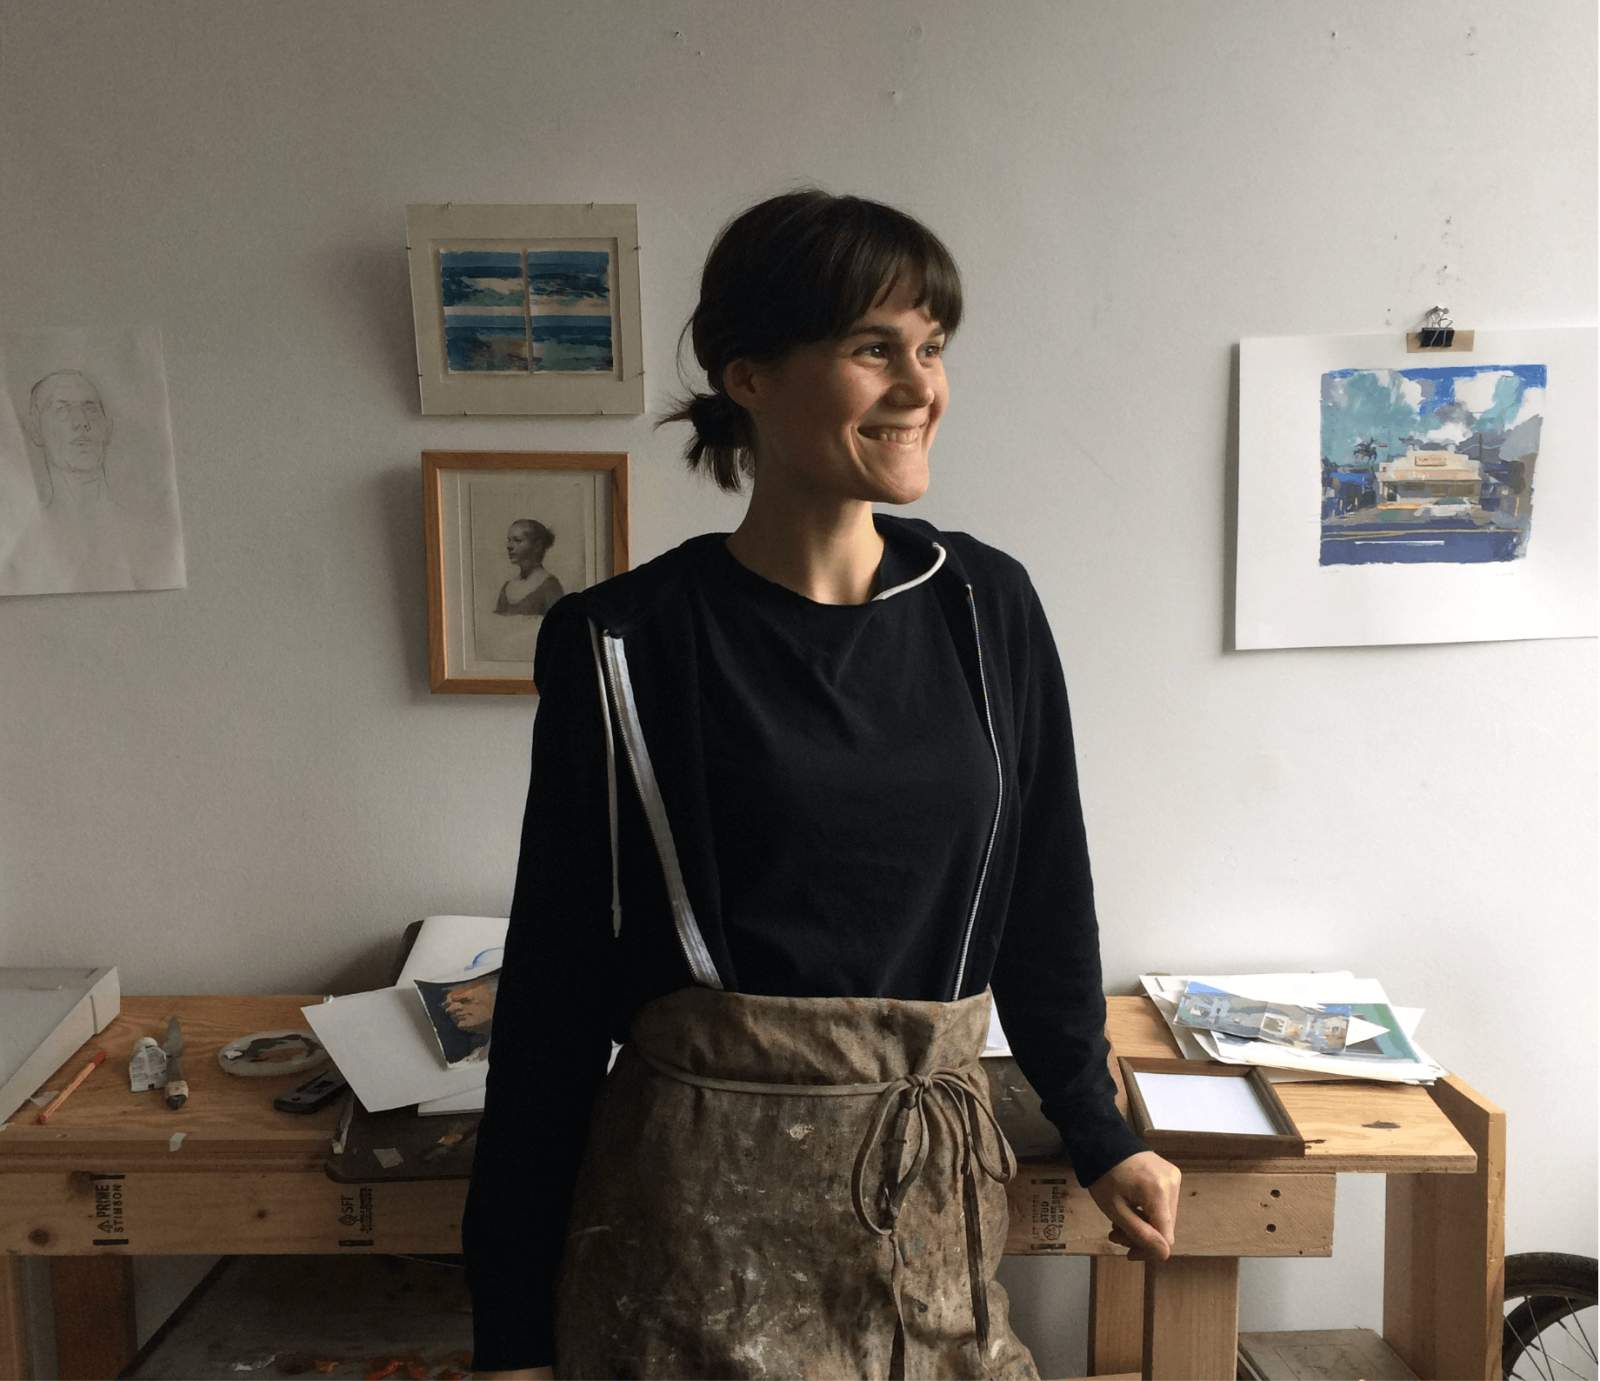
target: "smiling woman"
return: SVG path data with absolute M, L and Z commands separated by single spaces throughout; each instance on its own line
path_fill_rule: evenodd
M 708 259 L 689 332 L 709 385 L 667 418 L 692 424 L 687 461 L 751 500 L 736 532 L 699 537 L 637 570 L 563 599 L 545 617 L 534 668 L 541 699 L 483 1125 L 463 1230 L 483 1375 L 618 1377 L 1035 1377 L 995 1276 L 1008 1226 L 1004 1184 L 1014 1168 L 979 1064 L 993 991 L 1013 1049 L 1120 1242 L 1141 1259 L 1166 1256 L 1172 1241 L 1178 1172 L 1138 1142 L 1117 1111 L 1106 1063 L 1096 927 L 1065 689 L 1044 613 L 1020 565 L 970 537 L 872 511 L 918 499 L 930 486 L 929 451 L 949 399 L 943 347 L 961 319 L 961 281 L 947 248 L 911 216 L 874 202 L 805 190 L 755 206 L 724 229 Z

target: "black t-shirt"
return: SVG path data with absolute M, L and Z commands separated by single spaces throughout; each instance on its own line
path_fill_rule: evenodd
M 822 605 L 753 574 L 720 546 L 721 570 L 700 607 L 697 629 L 706 784 L 719 871 L 723 924 L 735 971 L 721 978 L 734 990 L 778 996 L 848 996 L 940 1001 L 965 928 L 995 807 L 996 760 L 930 585 L 916 581 L 928 567 L 927 551 L 906 553 L 889 546 L 879 573 L 880 597 L 862 605 Z

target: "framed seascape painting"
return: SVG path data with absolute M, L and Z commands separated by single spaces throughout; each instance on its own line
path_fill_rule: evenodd
M 1593 432 L 1596 397 L 1596 331 L 1571 327 L 1477 332 L 1470 352 L 1409 352 L 1402 334 L 1246 339 L 1240 347 L 1239 480 L 1234 645 L 1237 649 L 1413 643 L 1594 636 L 1596 630 L 1597 490 Z
M 431 687 L 435 693 L 535 694 L 531 662 L 544 615 L 559 598 L 628 569 L 628 454 L 597 452 L 438 452 L 423 452 L 423 467 Z
M 407 233 L 422 413 L 432 414 L 640 414 L 644 409 L 636 207 L 632 205 L 502 206 L 447 204 L 407 206 Z

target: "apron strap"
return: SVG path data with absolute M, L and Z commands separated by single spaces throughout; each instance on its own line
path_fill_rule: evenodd
M 606 716 L 606 736 L 612 795 L 613 905 L 615 925 L 620 928 L 620 895 L 618 879 L 618 839 L 615 790 L 615 756 L 610 727 L 610 712 L 614 708 L 632 773 L 663 871 L 668 898 L 678 937 L 695 982 L 718 991 L 724 988 L 687 896 L 672 832 L 640 724 L 622 640 L 598 630 L 591 619 L 591 636 L 603 689 L 602 708 Z

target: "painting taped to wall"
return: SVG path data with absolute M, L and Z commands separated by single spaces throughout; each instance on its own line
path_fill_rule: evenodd
M 0 333 L 0 595 L 14 595 L 184 588 L 186 577 L 167 393 L 159 330 L 150 327 L 104 330 L 77 327 Z
M 1505 562 L 1524 556 L 1531 532 L 1535 463 L 1538 458 L 1547 373 L 1543 364 L 1339 370 L 1326 371 L 1321 378 L 1321 565 Z
M 422 409 L 425 413 L 639 413 L 643 408 L 636 217 L 633 206 L 450 206 L 409 206 L 407 219 Z
M 1471 353 L 1408 354 L 1403 334 L 1246 339 L 1240 346 L 1239 475 L 1232 646 L 1238 649 L 1594 636 L 1597 624 L 1594 432 L 1596 333 L 1590 326 L 1517 331 L 1477 330 Z

